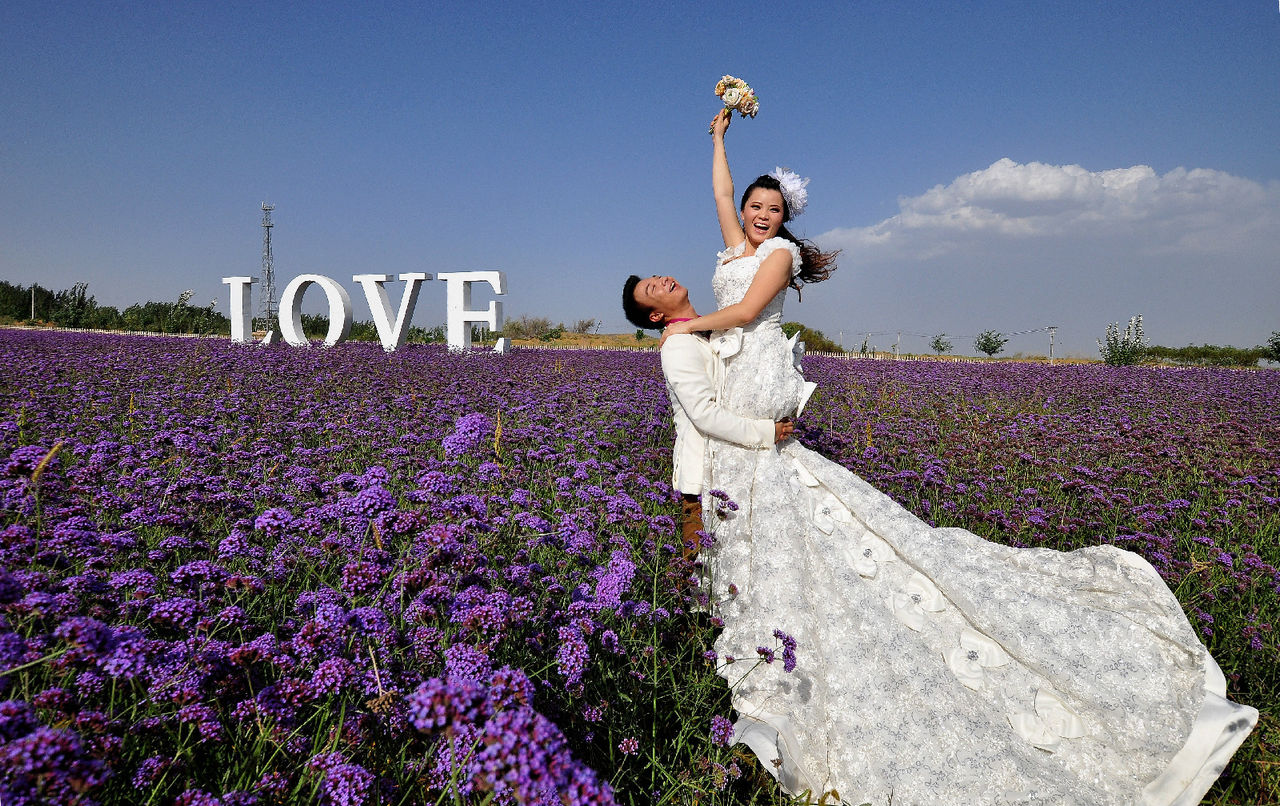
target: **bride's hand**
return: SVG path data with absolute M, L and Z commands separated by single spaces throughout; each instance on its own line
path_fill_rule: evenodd
M 726 109 L 722 109 L 713 119 L 709 128 L 709 133 L 716 137 L 722 138 L 730 124 L 732 119 L 730 110 Z
M 692 320 L 677 322 L 666 326 L 660 338 L 659 345 L 659 350 L 669 336 L 694 332 L 694 330 L 690 325 Z

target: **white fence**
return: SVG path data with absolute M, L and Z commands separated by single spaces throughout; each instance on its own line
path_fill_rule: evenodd
M 112 335 L 181 338 L 228 339 L 227 335 L 217 334 L 166 333 L 162 332 L 113 330 L 105 329 L 75 328 L 52 326 L 11 325 L 0 325 L 0 329 L 51 332 L 84 333 Z
M 806 351 L 806 355 L 845 359 L 885 360 L 894 361 L 923 361 L 965 363 L 998 363 L 1047 362 L 1047 359 L 1025 358 L 980 358 L 965 356 L 902 354 L 881 351 L 865 353 L 851 352 L 845 353 L 814 351 Z M 226 334 L 191 334 L 60 327 L 56 326 L 0 325 L 0 329 L 134 336 L 178 338 L 230 339 Z M 585 350 L 619 352 L 657 352 L 656 346 L 603 345 L 589 346 L 548 344 L 513 345 L 507 349 L 554 351 Z M 1096 363 L 1091 361 L 1076 359 L 1055 359 L 1054 363 Z

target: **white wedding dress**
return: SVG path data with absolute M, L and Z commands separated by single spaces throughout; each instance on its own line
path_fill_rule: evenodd
M 731 685 L 736 740 L 745 743 L 790 794 L 837 792 L 842 804 L 917 806 L 981 806 L 988 804 L 1195 806 L 1257 721 L 1256 709 L 1227 701 L 1224 677 L 1193 631 L 1178 602 L 1153 568 L 1138 555 L 1105 545 L 1070 552 L 1008 548 L 957 528 L 932 528 L 848 470 L 790 440 L 779 449 L 753 450 L 711 440 L 706 488 L 723 490 L 738 507 L 731 512 L 712 496 L 704 496 L 704 517 L 716 540 L 705 556 L 715 613 L 725 621 L 716 645 L 719 672 Z M 725 361 L 721 404 L 743 416 L 777 418 L 795 413 L 809 391 L 780 327 L 785 288 L 751 325 L 718 334 L 712 343 Z M 741 300 L 763 258 L 780 247 L 799 257 L 792 243 L 776 237 L 745 258 L 742 246 L 721 253 L 712 285 L 720 308 Z M 775 628 L 797 639 L 797 665 L 788 674 L 781 658 L 765 664 L 756 647 L 778 649 Z

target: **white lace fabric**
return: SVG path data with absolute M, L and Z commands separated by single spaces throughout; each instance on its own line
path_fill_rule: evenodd
M 1139 556 L 1107 545 L 1070 552 L 1005 547 L 961 529 L 934 529 L 848 470 L 792 441 L 779 448 L 756 450 L 710 441 L 706 488 L 724 490 L 739 508 L 716 515 L 717 500 L 704 499 L 704 515 L 717 540 L 706 556 L 713 601 L 726 624 L 715 646 L 739 716 L 735 734 L 791 794 L 837 791 L 844 804 L 1158 806 L 1195 806 L 1258 719 L 1256 710 L 1226 700 L 1225 681 L 1161 577 Z M 784 289 L 742 333 L 741 346 L 727 358 L 720 404 L 743 416 L 776 418 L 793 414 L 805 388 L 780 327 Z M 722 251 L 713 284 L 719 307 L 739 301 L 767 254 L 791 243 L 771 238 L 753 256 L 729 260 L 743 248 Z M 760 661 L 756 647 L 776 647 L 775 628 L 796 637 L 798 664 L 793 673 Z

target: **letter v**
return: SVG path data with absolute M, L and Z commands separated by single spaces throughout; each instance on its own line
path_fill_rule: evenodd
M 382 346 L 386 352 L 393 352 L 404 345 L 407 333 L 408 324 L 412 317 L 422 282 L 432 278 L 429 273 L 406 273 L 399 275 L 399 279 L 407 283 L 394 324 L 391 320 L 391 306 L 384 283 L 392 280 L 392 276 L 375 274 L 354 275 L 352 279 L 362 285 Z

